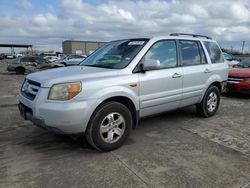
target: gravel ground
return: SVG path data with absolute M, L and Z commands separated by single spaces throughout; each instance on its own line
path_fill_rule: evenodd
M 222 96 L 220 109 L 215 116 L 207 119 L 196 117 L 194 107 L 189 107 L 142 120 L 137 130 L 133 131 L 123 147 L 117 150 L 106 153 L 101 153 L 94 150 L 80 137 L 77 141 L 66 136 L 60 136 L 49 133 L 34 126 L 28 121 L 24 121 L 20 116 L 17 108 L 18 98 L 17 93 L 25 76 L 7 73 L 5 64 L 0 61 L 0 181 L 0 187 L 109 187 L 190 187 L 194 188 L 209 187 L 227 188 L 231 187 L 240 188 L 250 188 L 250 101 L 249 97 L 237 95 L 231 96 Z

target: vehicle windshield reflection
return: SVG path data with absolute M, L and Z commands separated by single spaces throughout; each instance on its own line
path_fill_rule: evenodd
M 81 63 L 80 65 L 85 66 L 97 67 L 101 68 L 120 69 L 124 68 L 125 67 L 130 63 L 143 47 L 149 39 L 135 39 L 131 40 L 127 39 L 129 40 L 122 40 L 111 42 L 105 45 L 94 52 Z

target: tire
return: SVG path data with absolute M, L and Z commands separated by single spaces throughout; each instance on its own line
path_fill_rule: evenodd
M 199 104 L 196 105 L 196 110 L 198 115 L 205 118 L 213 116 L 217 111 L 220 103 L 220 93 L 219 88 L 213 85 L 211 85 L 207 90 L 202 100 Z
M 22 67 L 17 67 L 15 70 L 16 74 L 20 74 L 18 75 L 23 74 L 25 73 L 25 69 Z
M 117 102 L 110 101 L 102 104 L 95 111 L 92 115 L 85 134 L 87 140 L 90 145 L 100 151 L 110 151 L 121 147 L 129 135 L 132 128 L 132 115 L 128 108 L 122 104 Z

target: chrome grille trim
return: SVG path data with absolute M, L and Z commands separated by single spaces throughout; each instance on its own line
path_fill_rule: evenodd
M 21 87 L 21 92 L 23 96 L 33 101 L 35 98 L 40 88 L 39 85 L 40 87 L 40 83 L 39 83 L 29 80 L 26 79 L 23 84 L 22 89 Z M 35 82 L 35 86 L 34 84 Z
M 238 77 L 228 77 L 228 83 L 235 83 L 233 84 L 238 83 L 240 83 L 243 79 L 244 81 L 244 78 Z

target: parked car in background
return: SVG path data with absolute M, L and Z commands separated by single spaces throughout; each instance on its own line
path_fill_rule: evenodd
M 15 56 L 16 58 L 21 57 L 23 57 L 23 54 L 16 54 Z
M 239 63 L 235 65 L 234 65 L 232 69 L 230 69 L 228 79 L 227 86 L 228 92 L 234 92 L 250 94 L 250 59 L 246 59 Z
M 37 71 L 42 70 L 53 68 L 64 67 L 62 64 L 56 63 L 52 63 L 43 58 L 39 57 L 31 56 L 25 56 L 27 57 L 23 57 L 17 58 L 7 63 L 7 70 L 10 72 L 16 72 L 16 74 L 21 74 L 33 72 Z
M 240 61 L 240 60 L 236 58 L 232 55 L 228 53 L 224 52 L 223 51 L 223 56 L 225 61 L 229 66 L 230 68 L 234 67 L 232 66 L 235 65 L 239 63 Z
M 5 55 L 4 54 L 0 54 L 0 60 L 5 59 Z
M 56 62 L 60 60 L 60 57 L 56 56 L 46 56 L 44 57 L 47 61 L 52 62 Z
M 20 113 L 26 120 L 30 120 L 36 125 L 50 131 L 65 134 L 85 134 L 88 142 L 95 148 L 101 151 L 108 151 L 116 149 L 124 143 L 132 128 L 136 128 L 139 119 L 167 111 L 191 105 L 196 105 L 197 113 L 203 117 L 211 117 L 217 112 L 220 102 L 220 93 L 227 80 L 228 74 L 228 66 L 224 61 L 221 50 L 216 42 L 209 37 L 197 35 L 172 34 L 171 36 L 127 39 L 113 41 L 99 48 L 78 66 L 67 67 L 56 70 L 49 70 L 27 75 L 19 94 L 19 107 Z
M 6 59 L 14 59 L 16 57 L 13 55 L 8 54 L 7 56 L 6 54 Z
M 66 57 L 60 60 L 59 60 L 61 64 L 65 65 L 66 66 L 70 66 L 77 65 L 87 57 L 84 55 L 70 55 Z

